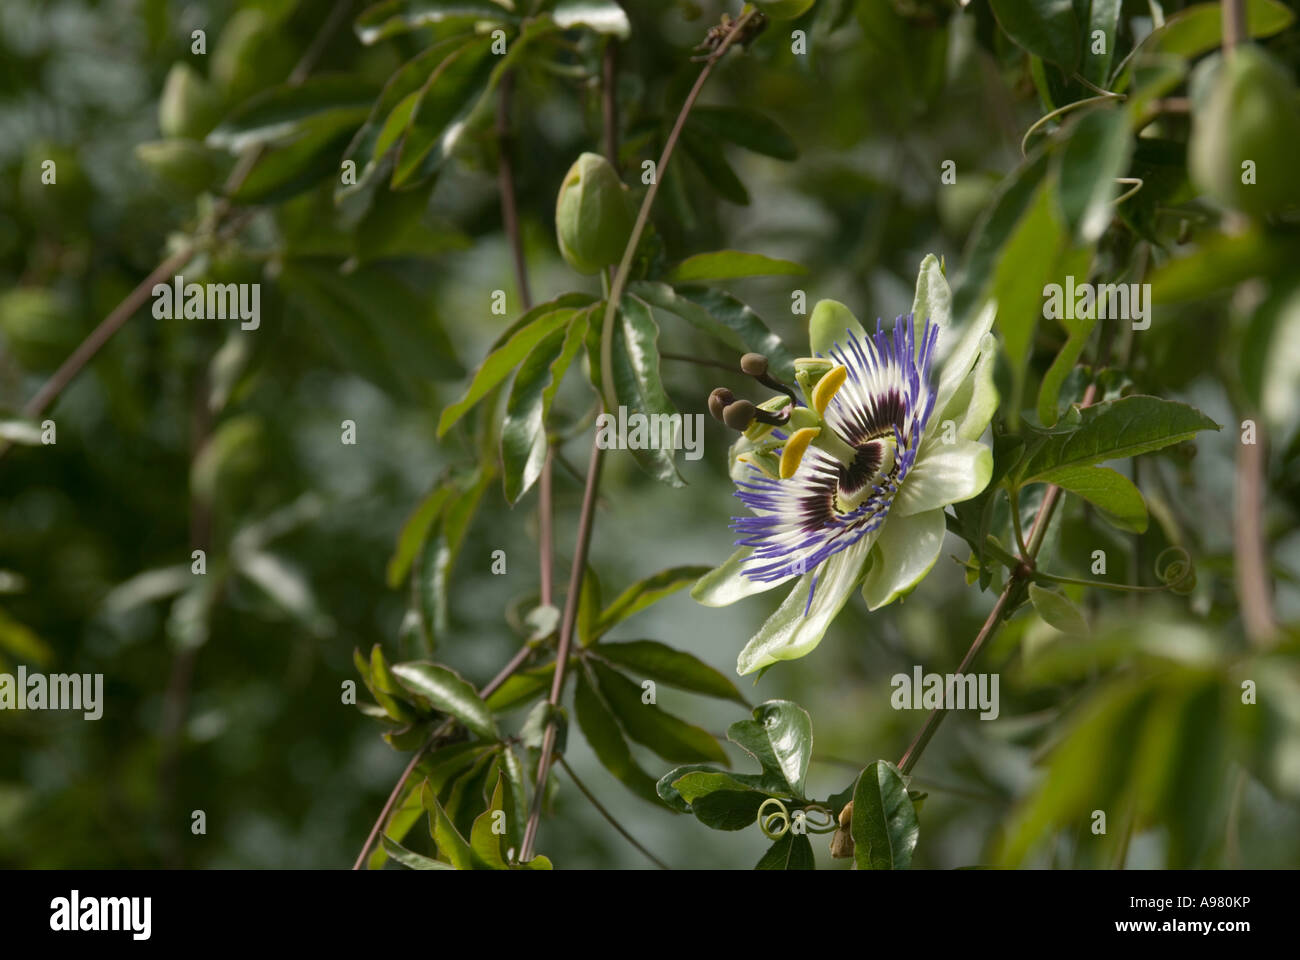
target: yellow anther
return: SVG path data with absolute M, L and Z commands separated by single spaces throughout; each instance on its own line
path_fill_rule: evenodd
M 779 470 L 781 479 L 789 479 L 795 474 L 809 445 L 820 434 L 820 428 L 808 427 L 797 430 L 789 436 L 782 451 Z
M 823 415 L 830 402 L 847 378 L 847 368 L 839 364 L 823 376 L 815 386 L 811 400 L 818 415 Z

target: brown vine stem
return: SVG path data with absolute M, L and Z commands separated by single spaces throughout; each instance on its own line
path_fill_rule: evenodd
M 572 643 L 582 585 L 594 523 L 594 511 L 602 464 L 602 448 L 593 440 L 577 536 L 577 542 L 565 604 L 557 653 L 556 668 L 548 701 L 553 708 L 558 706 L 563 690 L 567 663 Z M 539 761 L 536 788 L 519 855 L 520 862 L 531 861 L 540 819 L 540 815 L 556 739 L 556 727 L 553 714 L 545 729 Z
M 655 176 L 642 202 L 609 292 L 602 329 L 601 348 L 602 382 L 607 410 L 618 406 L 613 391 L 612 360 L 612 338 L 614 318 L 629 276 L 632 262 L 660 184 L 685 122 L 713 68 L 756 12 L 751 10 L 734 21 L 727 35 L 707 60 L 678 114 L 656 168 Z M 602 460 L 602 450 L 597 440 L 593 440 L 579 524 L 578 538 L 561 627 L 556 668 L 549 699 L 552 708 L 557 707 L 562 693 L 592 529 Z M 534 797 L 519 856 L 520 862 L 532 859 L 541 813 L 542 802 L 553 756 L 556 734 L 554 711 L 544 733 Z

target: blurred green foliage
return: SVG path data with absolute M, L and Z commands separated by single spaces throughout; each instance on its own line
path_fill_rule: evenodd
M 496 807 L 520 830 L 542 716 L 521 709 L 550 685 L 543 655 L 482 705 L 461 678 L 481 689 L 524 640 L 553 642 L 555 611 L 538 610 L 536 436 L 555 440 L 556 583 L 570 566 L 599 365 L 600 283 L 569 271 L 555 243 L 556 193 L 578 155 L 603 150 L 602 53 L 617 42 L 618 170 L 637 199 L 700 65 L 690 59 L 728 3 L 624 1 L 629 29 L 600 2 L 524 22 L 502 4 L 387 3 L 8 0 L 0 9 L 0 403 L 11 448 L 0 461 L 0 668 L 105 674 L 104 716 L 0 711 L 0 864 L 7 866 L 337 867 L 351 863 L 402 768 L 437 719 L 458 716 L 477 737 L 427 757 L 373 863 L 496 865 L 505 855 L 479 818 Z M 1132 460 L 1098 510 L 1082 490 L 1066 499 L 1043 545 L 1055 573 L 1086 579 L 1104 549 L 1109 582 L 1159 586 L 1155 558 L 1178 545 L 1196 566 L 1180 593 L 1119 594 L 1070 586 L 1021 609 L 992 640 L 978 667 L 1003 675 L 1001 719 L 951 718 L 905 789 L 893 766 L 924 717 L 888 706 L 893 673 L 955 670 L 1002 581 L 951 536 L 935 573 L 904 602 L 869 615 L 854 600 L 815 655 L 733 687 L 734 655 L 772 607 L 762 599 L 714 612 L 677 589 L 732 552 L 726 430 L 709 420 L 704 460 L 664 464 L 606 455 L 584 599 L 567 763 L 633 835 L 674 867 L 835 865 L 821 839 L 772 843 L 756 827 L 722 835 L 656 801 L 655 783 L 676 762 L 727 761 L 735 778 L 758 756 L 748 702 L 794 701 L 783 720 L 809 731 L 798 783 L 742 782 L 741 797 L 859 798 L 852 827 L 860 847 L 888 834 L 907 851 L 892 865 L 1293 866 L 1300 861 L 1300 482 L 1300 301 L 1296 275 L 1299 28 L 1281 2 L 1246 3 L 1255 49 L 1224 64 L 1218 3 L 819 0 L 792 22 L 778 20 L 715 69 L 666 175 L 633 276 L 637 304 L 618 336 L 658 344 L 657 368 L 615 369 L 622 388 L 681 412 L 702 412 L 710 387 L 746 381 L 667 354 L 733 363 L 739 350 L 805 344 L 807 317 L 791 311 L 794 289 L 888 319 L 908 310 L 918 262 L 943 255 L 959 321 L 995 297 L 1002 345 L 1000 430 L 1050 429 L 1095 381 L 1104 400 L 1140 393 L 1191 404 L 1225 428 Z M 20 411 L 69 353 L 167 254 L 190 247 L 186 281 L 261 284 L 261 328 L 138 312 L 41 416 L 57 422 L 57 444 L 38 443 Z M 476 367 L 526 316 L 501 218 L 495 108 L 506 67 L 514 73 L 508 140 L 533 302 L 570 295 L 563 320 L 511 356 L 500 381 L 537 348 L 587 376 L 457 409 Z M 1267 436 L 1262 529 L 1277 642 L 1248 642 L 1235 577 L 1241 421 Z M 646 867 L 558 769 L 539 848 L 559 867 Z M 1151 327 L 1047 319 L 1042 288 L 1065 277 L 1153 285 Z M 1011 504 L 995 496 L 956 516 L 1011 543 Z M 663 719 L 626 727 L 641 676 L 658 676 Z M 375 725 L 340 695 L 348 680 L 360 686 L 402 724 Z M 728 248 L 765 254 L 764 263 L 686 258 Z M 1042 499 L 1038 484 L 1015 504 L 1029 524 Z M 494 52 L 484 16 L 508 32 L 509 54 Z M 390 667 L 432 655 L 457 672 Z M 1093 809 L 1108 811 L 1108 835 L 1090 834 Z M 1241 161 L 1256 162 L 1257 190 L 1240 182 Z M 468 17 L 409 16 L 450 7 L 469 8 Z

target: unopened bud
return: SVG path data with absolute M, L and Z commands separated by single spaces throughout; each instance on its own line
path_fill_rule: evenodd
M 719 387 L 712 391 L 708 399 L 708 407 L 712 416 L 719 421 L 724 421 L 724 412 L 726 407 L 734 401 L 734 396 L 730 390 L 724 387 Z
M 745 353 L 740 360 L 741 370 L 747 375 L 753 377 L 764 377 L 768 371 L 768 360 L 764 355 L 756 353 Z
M 756 406 L 750 401 L 741 399 L 733 401 L 724 409 L 722 419 L 727 426 L 738 431 L 743 431 L 755 420 Z
M 566 175 L 557 198 L 556 217 L 557 240 L 564 259 L 581 274 L 595 274 L 605 267 L 619 262 L 632 231 L 634 219 L 629 192 L 605 157 L 584 152 L 574 163 Z

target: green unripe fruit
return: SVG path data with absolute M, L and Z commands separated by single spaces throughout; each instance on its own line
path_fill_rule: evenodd
M 755 6 L 759 8 L 764 14 L 775 20 L 784 20 L 795 19 L 807 11 L 813 4 L 815 0 L 752 0 Z
M 630 193 L 609 163 L 602 156 L 583 152 L 567 173 L 557 197 L 556 216 L 557 241 L 564 259 L 579 273 L 595 274 L 605 267 L 619 262 L 632 231 L 634 219 Z
M 1300 109 L 1289 73 L 1260 48 L 1244 44 L 1223 62 L 1208 81 L 1208 90 L 1196 104 L 1189 144 L 1189 173 L 1197 187 L 1224 205 L 1258 217 L 1300 204 L 1300 187 L 1295 172 L 1295 159 L 1300 149 Z

